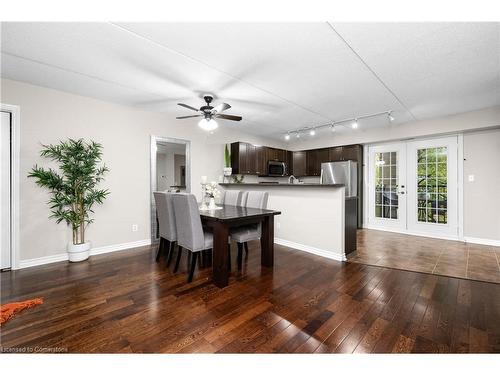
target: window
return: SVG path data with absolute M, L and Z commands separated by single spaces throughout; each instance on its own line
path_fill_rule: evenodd
M 430 148 L 417 149 L 417 218 L 419 222 L 423 222 L 443 224 L 447 224 L 447 196 L 448 192 L 447 173 L 447 164 L 448 158 L 447 151 L 447 147 L 436 147 Z

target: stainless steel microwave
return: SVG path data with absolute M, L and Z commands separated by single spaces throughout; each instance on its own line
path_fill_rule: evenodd
M 282 176 L 286 176 L 287 174 L 287 169 L 286 164 L 285 162 L 277 161 L 269 161 L 268 164 L 267 176 L 275 176 L 277 177 Z

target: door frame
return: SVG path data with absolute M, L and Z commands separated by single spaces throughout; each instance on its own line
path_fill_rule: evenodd
M 464 241 L 464 223 L 463 210 L 464 206 L 463 201 L 464 200 L 463 193 L 464 184 L 463 175 L 464 160 L 463 153 L 463 133 L 449 133 L 445 134 L 438 134 L 430 136 L 426 136 L 411 138 L 391 140 L 386 142 L 376 142 L 364 144 L 364 153 L 363 155 L 365 168 L 364 169 L 364 177 L 366 182 L 363 187 L 364 191 L 363 204 L 364 215 L 363 228 L 420 236 L 440 239 Z M 434 234 L 424 234 L 417 232 L 412 232 L 407 229 L 402 230 L 395 228 L 387 228 L 371 225 L 369 222 L 369 189 L 370 178 L 369 163 L 369 147 L 373 146 L 405 142 L 428 140 L 456 136 L 457 138 L 457 221 L 458 229 L 456 237 L 443 236 Z
M 185 145 L 185 158 L 186 168 L 185 172 L 186 192 L 191 193 L 191 142 L 190 140 L 152 135 L 150 137 L 150 236 L 153 244 L 158 242 L 156 235 L 156 227 L 154 223 L 156 222 L 156 207 L 153 193 L 157 188 L 157 173 L 156 166 L 157 144 L 159 142 L 173 143 Z
M 19 247 L 20 209 L 20 180 L 19 176 L 20 170 L 20 107 L 15 105 L 0 103 L 0 110 L 11 114 L 11 199 L 11 267 L 12 270 L 19 269 L 20 260 Z

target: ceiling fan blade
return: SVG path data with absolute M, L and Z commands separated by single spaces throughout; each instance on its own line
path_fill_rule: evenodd
M 217 114 L 213 117 L 229 120 L 236 121 L 241 121 L 242 119 L 242 117 L 240 116 L 231 115 L 221 114 Z
M 184 116 L 176 117 L 176 119 L 183 119 L 190 118 L 201 117 L 204 115 L 190 115 L 188 116 Z
M 198 112 L 200 110 L 198 109 L 193 107 L 186 104 L 181 103 L 177 103 L 178 105 Z
M 220 103 L 212 109 L 212 112 L 215 113 L 219 113 L 224 111 L 232 107 L 229 104 L 225 103 Z

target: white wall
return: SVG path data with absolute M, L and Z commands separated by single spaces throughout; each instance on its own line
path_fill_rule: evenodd
M 25 260 L 64 253 L 66 245 L 71 238 L 69 229 L 63 224 L 58 225 L 48 217 L 49 211 L 46 203 L 49 197 L 46 191 L 36 186 L 34 181 L 26 177 L 33 164 L 47 165 L 47 161 L 38 156 L 42 144 L 55 143 L 68 137 L 92 139 L 103 144 L 105 162 L 111 170 L 102 186 L 110 189 L 111 194 L 102 206 L 96 207 L 95 222 L 88 228 L 87 237 L 97 247 L 150 239 L 150 135 L 187 139 L 191 140 L 191 170 L 192 192 L 200 196 L 200 176 L 207 175 L 212 180 L 217 180 L 222 173 L 223 161 L 223 144 L 240 140 L 279 147 L 284 146 L 278 142 L 271 142 L 230 129 L 219 128 L 212 136 L 194 125 L 178 121 L 164 114 L 143 111 L 133 108 L 10 80 L 1 79 L 1 103 L 20 106 L 20 136 L 21 140 L 20 181 L 20 259 Z M 131 232 L 132 224 L 138 224 L 139 231 Z
M 468 237 L 500 241 L 500 129 L 487 131 L 464 134 L 464 236 Z M 474 176 L 474 182 L 467 181 L 469 174 Z

